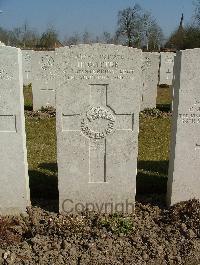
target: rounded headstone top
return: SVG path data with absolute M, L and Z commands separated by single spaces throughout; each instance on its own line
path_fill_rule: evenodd
M 0 46 L 5 46 L 5 44 L 4 43 L 0 41 Z

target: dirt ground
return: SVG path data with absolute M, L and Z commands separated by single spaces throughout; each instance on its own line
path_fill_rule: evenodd
M 134 215 L 127 216 L 117 215 L 108 216 L 96 213 L 85 213 L 75 216 L 64 216 L 46 211 L 36 207 L 29 208 L 27 216 L 0 218 L 0 264 L 46 264 L 50 265 L 57 264 L 83 265 L 108 264 L 119 265 L 123 264 L 142 265 L 160 265 L 177 264 L 196 265 L 200 264 L 200 201 L 192 200 L 178 204 L 168 209 L 151 205 L 147 203 L 136 203 L 136 211 Z
M 158 185 L 155 191 L 161 190 L 163 192 L 147 199 L 147 193 L 137 196 L 136 210 L 134 215 L 125 216 L 120 214 L 110 216 L 97 213 L 83 213 L 77 216 L 62 216 L 57 213 L 57 203 L 53 200 L 57 197 L 57 193 L 51 191 L 46 199 L 38 200 L 38 198 L 32 198 L 32 204 L 41 206 L 43 208 L 35 207 L 29 208 L 27 216 L 12 217 L 6 218 L 0 217 L 0 265 L 8 264 L 25 265 L 37 264 L 44 265 L 64 264 L 68 265 L 112 265 L 120 265 L 124 264 L 139 265 L 172 265 L 176 264 L 191 265 L 200 265 L 200 202 L 195 200 L 178 204 L 168 209 L 165 208 L 162 197 L 164 190 L 162 185 Z M 166 175 L 162 170 L 169 167 L 166 162 L 167 156 L 168 139 L 163 132 L 168 131 L 168 119 L 163 119 L 163 130 L 157 131 L 158 127 L 161 123 L 161 119 L 157 122 L 156 117 L 170 116 L 170 113 L 162 113 L 157 110 L 144 111 L 141 117 L 141 130 L 143 134 L 143 138 L 141 139 L 139 171 L 143 170 L 148 171 L 150 166 L 151 171 L 153 166 L 147 161 L 152 155 L 151 151 L 155 154 L 155 148 L 151 149 L 147 146 L 142 144 L 148 138 L 150 145 L 162 142 L 162 146 L 157 151 L 161 155 L 162 161 L 156 161 L 160 158 L 155 158 L 156 162 L 153 168 L 156 172 Z M 55 109 L 44 109 L 38 112 L 26 110 L 26 116 L 35 122 L 35 120 L 41 120 L 45 121 L 55 117 Z M 44 183 L 44 189 L 39 189 L 35 182 L 32 185 L 32 193 L 37 194 L 41 194 L 45 197 L 43 192 L 45 191 L 49 182 L 49 177 L 48 181 Z M 41 160 L 29 161 L 35 171 L 34 172 L 37 176 L 41 176 L 40 172 L 34 165 L 42 161 L 48 162 L 51 167 L 54 163 L 45 160 L 42 155 Z M 35 147 L 35 131 L 33 136 L 28 132 L 28 139 L 34 143 L 34 149 L 29 150 L 31 155 L 39 156 Z M 47 142 L 47 149 L 50 152 L 43 152 L 49 154 L 52 160 L 52 142 Z M 44 125 L 41 130 L 43 135 L 46 131 L 52 131 L 52 127 L 47 129 Z M 166 138 L 166 147 L 163 148 L 164 139 L 156 138 L 156 136 L 162 136 Z M 151 175 L 142 182 L 142 188 Z M 151 143 L 152 138 L 150 138 L 149 134 L 153 135 L 155 142 Z M 153 187 L 147 185 L 147 189 L 152 191 Z M 145 174 L 141 171 L 139 179 Z M 47 134 L 44 143 L 47 138 L 53 138 Z M 148 129 L 150 123 L 153 128 Z M 30 129 L 34 125 L 30 123 Z M 145 166 L 141 163 L 145 160 Z M 31 171 L 29 171 L 30 176 L 35 177 L 31 175 Z M 147 121 L 144 119 L 147 115 Z M 53 168 L 53 177 L 55 173 Z

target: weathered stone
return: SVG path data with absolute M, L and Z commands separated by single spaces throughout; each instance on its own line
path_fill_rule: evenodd
M 140 97 L 141 86 L 142 84 L 141 75 L 142 51 L 135 49 L 121 46 L 109 45 L 96 44 L 92 45 L 81 45 L 56 49 L 56 65 L 58 65 L 57 92 L 57 104 L 56 108 L 57 112 L 57 118 L 58 168 L 60 212 L 66 213 L 89 209 L 104 212 L 116 212 L 118 211 L 129 212 L 133 211 L 135 198 L 138 142 Z
M 34 51 L 32 50 L 22 50 L 22 60 L 23 76 L 23 84 L 25 85 L 29 85 L 31 82 L 32 84 L 31 71 L 32 73 L 31 68 L 31 64 L 32 56 L 34 53 Z
M 26 207 L 30 204 L 29 199 L 29 190 L 28 171 L 27 160 L 26 141 L 25 130 L 24 107 L 23 93 L 22 64 L 22 55 L 20 49 L 4 46 L 6 47 L 1 46 L 0 49 L 0 148 L 1 152 L 0 165 L 0 215 L 22 213 L 26 211 Z
M 5 44 L 4 43 L 0 41 L 0 46 L 5 46 Z
M 173 114 L 173 121 L 170 157 L 169 169 L 168 192 L 167 198 L 169 205 L 182 201 L 188 200 L 193 198 L 200 199 L 200 120 L 200 49 L 195 49 L 178 52 L 175 59 L 174 76 L 175 74 L 174 87 Z
M 32 80 L 33 102 L 33 108 L 34 110 L 38 110 L 42 108 L 43 107 L 55 107 L 55 88 L 56 90 L 55 83 L 55 66 L 54 68 L 55 52 L 53 51 L 35 51 L 32 60 Z
M 160 73 L 159 84 L 162 85 L 172 85 L 173 76 L 174 58 L 176 55 L 175 53 L 171 52 L 161 52 L 160 55 Z
M 148 52 L 144 52 L 143 55 L 143 63 L 142 70 L 143 80 L 142 99 L 141 106 L 141 110 L 143 110 L 147 108 L 155 108 L 156 106 L 157 89 L 158 81 L 158 75 L 159 69 L 160 57 L 159 53 L 153 52 L 154 53 Z

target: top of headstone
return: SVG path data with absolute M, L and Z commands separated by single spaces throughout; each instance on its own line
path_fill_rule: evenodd
M 5 46 L 5 44 L 4 43 L 0 41 L 0 46 Z
M 141 67 L 142 61 L 142 51 L 139 49 L 120 45 L 106 44 L 101 44 L 82 44 L 70 46 L 61 47 L 56 49 L 57 57 L 57 67 L 60 83 L 64 82 L 67 80 L 95 80 L 118 79 L 135 79 L 134 73 L 138 71 Z
M 94 47 L 96 48 L 100 47 L 99 48 L 105 47 L 106 49 L 106 47 L 117 48 L 124 49 L 137 50 L 141 50 L 141 49 L 130 47 L 122 45 L 111 44 L 99 43 L 94 43 L 90 44 L 82 44 L 72 45 L 56 48 L 56 50 L 58 50 L 67 48 L 71 49 L 69 48 L 88 48 L 86 47 L 90 48 Z

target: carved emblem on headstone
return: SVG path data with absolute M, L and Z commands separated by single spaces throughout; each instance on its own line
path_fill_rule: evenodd
M 84 135 L 89 138 L 94 139 L 102 139 L 104 138 L 108 135 L 114 130 L 115 118 L 114 113 L 106 108 L 99 106 L 97 107 L 92 107 L 87 110 L 86 114 L 81 123 L 81 130 Z
M 44 56 L 42 56 L 41 61 L 41 66 L 42 70 L 47 70 L 53 66 L 54 64 L 54 60 L 52 56 L 46 55 Z

